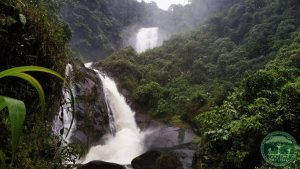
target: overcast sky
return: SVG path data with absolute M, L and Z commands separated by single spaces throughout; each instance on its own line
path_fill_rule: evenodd
M 159 7 L 162 9 L 167 10 L 171 4 L 183 4 L 183 5 L 187 4 L 188 0 L 144 0 L 146 2 L 150 2 L 152 1 L 156 2 L 156 3 L 158 6 Z M 140 2 L 143 0 L 138 0 L 136 0 Z

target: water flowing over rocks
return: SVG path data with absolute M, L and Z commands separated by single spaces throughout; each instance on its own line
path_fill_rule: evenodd
M 189 129 L 184 129 L 165 124 L 159 121 L 153 119 L 149 116 L 139 113 L 135 113 L 126 102 L 125 97 L 118 91 L 116 83 L 106 75 L 96 69 L 92 69 L 90 64 L 83 65 L 79 64 L 74 65 L 72 71 L 73 76 L 72 81 L 73 92 L 75 99 L 75 126 L 70 135 L 69 142 L 74 142 L 82 144 L 89 149 L 88 153 L 84 159 L 80 159 L 78 162 L 87 164 L 80 165 L 82 168 L 87 167 L 92 169 L 95 168 L 124 168 L 118 164 L 127 165 L 125 168 L 142 169 L 190 169 L 192 165 L 193 157 L 196 148 L 191 143 L 194 133 Z M 131 162 L 132 166 L 129 165 Z
M 108 113 L 112 112 L 112 118 L 110 118 L 110 122 L 111 126 L 115 132 L 113 134 L 106 135 L 106 137 L 102 138 L 104 141 L 104 143 L 91 147 L 84 159 L 83 163 L 89 162 L 95 160 L 100 160 L 122 164 L 126 165 L 130 163 L 132 159 L 144 152 L 144 138 L 147 133 L 141 132 L 137 125 L 134 117 L 135 113 L 126 102 L 124 96 L 119 92 L 115 81 L 103 73 L 102 73 L 96 69 L 93 69 L 98 75 L 102 82 L 105 95 L 106 103 L 109 109 Z

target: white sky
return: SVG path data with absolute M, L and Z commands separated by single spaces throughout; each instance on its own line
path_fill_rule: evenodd
M 156 2 L 156 3 L 161 9 L 168 10 L 169 6 L 173 4 L 182 4 L 184 5 L 188 3 L 188 0 L 144 0 L 145 2 L 149 2 L 153 1 Z M 143 0 L 136 0 L 140 2 Z

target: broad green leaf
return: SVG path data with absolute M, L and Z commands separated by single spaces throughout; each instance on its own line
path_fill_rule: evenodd
M 58 73 L 57 72 L 47 68 L 36 66 L 20 66 L 22 67 L 17 67 L 5 70 L 1 72 L 0 73 L 0 78 L 2 78 L 6 76 L 10 76 L 16 74 L 26 72 L 42 72 L 51 74 L 63 80 L 65 79 Z
M 38 92 L 39 98 L 41 103 L 42 111 L 43 113 L 45 110 L 45 104 L 46 106 L 45 100 L 45 96 L 44 91 L 41 85 L 40 84 L 35 78 L 28 74 L 24 73 L 21 73 L 12 75 L 13 76 L 21 78 L 25 80 L 31 84 Z
M 8 108 L 9 116 L 9 118 L 11 122 L 12 144 L 12 151 L 13 161 L 15 158 L 16 150 L 19 142 L 22 131 L 24 120 L 25 120 L 26 110 L 25 104 L 22 101 L 7 97 L 3 96 L 0 96 L 0 111 L 6 107 Z M 41 103 L 42 111 L 43 113 L 45 110 L 45 95 L 42 87 L 38 81 L 35 78 L 28 74 L 23 72 L 42 72 L 51 74 L 63 80 L 64 82 L 64 78 L 61 75 L 54 71 L 47 68 L 36 66 L 24 66 L 20 67 L 17 67 L 6 70 L 0 72 L 0 78 L 7 77 L 9 76 L 21 78 L 25 80 L 31 84 L 38 92 Z
M 13 160 L 16 152 L 16 151 L 20 138 L 22 131 L 23 125 L 25 118 L 26 112 L 26 108 L 24 102 L 11 98 L 3 96 L 0 96 L 0 103 L 2 104 L 4 103 L 8 109 L 9 114 L 9 118 L 11 122 L 11 126 L 12 142 L 12 148 Z
M 25 72 L 36 72 L 34 71 L 48 73 L 53 75 L 63 80 L 65 79 L 58 73 L 57 72 L 47 68 L 36 66 L 20 66 L 22 67 L 17 67 L 5 70 L 1 72 L 0 73 L 0 78 L 11 76 L 13 76 L 21 78 L 27 81 L 33 86 L 35 87 L 38 92 L 41 104 L 42 110 L 43 113 L 45 110 L 45 95 L 41 85 L 40 84 L 35 78 L 28 74 L 24 73 Z M 0 107 L 1 109 L 1 104 Z
M 0 101 L 0 111 L 6 107 L 6 105 L 4 101 L 2 101 L 4 102 Z

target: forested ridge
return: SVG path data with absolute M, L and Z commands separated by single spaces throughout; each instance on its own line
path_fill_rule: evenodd
M 180 126 L 189 123 L 200 138 L 196 140 L 199 148 L 198 161 L 196 168 L 240 168 L 269 167 L 260 156 L 260 142 L 267 133 L 276 130 L 283 130 L 289 132 L 299 141 L 299 104 L 300 98 L 299 65 L 300 49 L 299 38 L 300 10 L 299 1 L 293 0 L 284 1 L 280 0 L 273 1 L 263 0 L 243 0 L 236 3 L 225 12 L 217 15 L 210 19 L 202 25 L 192 31 L 174 36 L 160 47 L 138 55 L 132 48 L 122 49 L 97 64 L 119 80 L 121 88 L 128 89 L 127 96 L 138 112 L 147 112 L 156 117 Z M 291 168 L 298 166 L 298 162 Z
M 82 64 L 87 61 L 97 61 L 92 65 L 118 81 L 119 90 L 124 94 L 134 111 L 140 114 L 145 114 L 164 123 L 181 128 L 190 128 L 196 133 L 193 143 L 198 148 L 193 160 L 192 169 L 265 169 L 270 168 L 295 169 L 300 168 L 299 151 L 295 161 L 286 167 L 273 167 L 262 159 L 260 148 L 261 141 L 271 131 L 286 131 L 300 141 L 300 20 L 300 0 L 191 0 L 189 5 L 172 5 L 169 11 L 164 11 L 158 8 L 155 3 L 139 3 L 133 0 L 0 0 L 0 72 L 13 67 L 35 65 L 46 67 L 64 74 L 66 64 L 71 63 L 75 66 L 76 81 L 84 81 L 86 69 Z M 0 168 L 7 169 L 72 168 L 78 157 L 82 157 L 87 148 L 75 143 L 61 147 L 66 143 L 62 137 L 53 134 L 53 120 L 62 105 L 62 90 L 64 82 L 50 76 L 32 72 L 28 74 L 37 78 L 45 90 L 47 103 L 45 116 L 41 116 L 41 111 L 37 92 L 24 81 L 12 77 L 0 79 L 0 94 L 25 101 L 27 112 L 23 132 L 14 162 L 13 162 L 11 131 L 11 124 L 8 111 L 0 106 Z M 131 47 L 122 48 L 131 30 L 137 31 L 139 27 L 155 27 L 159 27 L 174 35 L 161 46 L 139 54 Z M 94 100 L 96 95 L 84 98 L 86 102 Z

